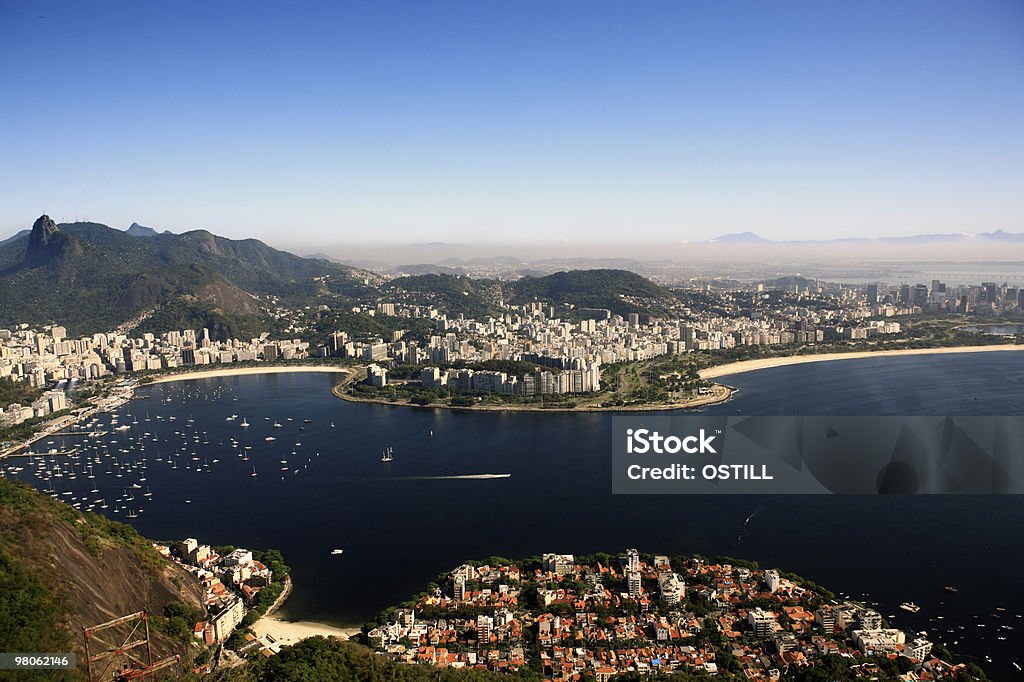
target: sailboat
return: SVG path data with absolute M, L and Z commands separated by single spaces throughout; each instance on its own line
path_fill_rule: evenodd
M 391 447 L 387 447 L 383 452 L 381 460 L 383 462 L 388 462 L 393 461 L 393 452 Z
M 255 477 L 257 476 L 257 472 L 256 471 L 255 466 L 253 466 L 251 477 Z
M 243 416 L 243 419 L 241 423 L 240 422 L 240 427 L 245 428 L 251 426 Z

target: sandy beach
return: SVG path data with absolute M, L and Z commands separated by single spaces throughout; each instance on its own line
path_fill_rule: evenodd
M 291 621 L 283 620 L 275 616 L 265 616 L 253 623 L 253 629 L 257 636 L 270 635 L 278 644 L 285 645 L 293 644 L 303 639 L 315 636 L 335 637 L 346 639 L 360 632 L 360 628 L 342 628 L 312 621 Z
M 742 361 L 708 368 L 700 371 L 701 379 L 710 379 L 769 368 L 808 363 L 890 356 L 896 356 L 973 353 L 982 352 L 1024 350 L 1024 345 L 1004 344 L 1000 345 L 966 346 L 955 347 L 910 349 L 798 355 Z
M 155 379 L 149 383 L 153 384 L 187 380 L 259 374 L 305 372 L 332 373 L 349 374 L 352 370 L 348 368 L 333 366 L 303 365 L 295 365 L 293 366 L 279 366 L 232 368 L 226 368 L 220 367 L 216 369 L 195 371 L 191 372 L 165 375 Z

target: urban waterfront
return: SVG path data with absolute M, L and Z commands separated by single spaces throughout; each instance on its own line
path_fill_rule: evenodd
M 136 400 L 120 408 L 117 426 L 107 414 L 99 419 L 103 437 L 68 436 L 36 449 L 71 449 L 77 443 L 101 444 L 91 480 L 79 461 L 76 478 L 35 479 L 36 466 L 21 458 L 18 476 L 71 501 L 105 499 L 108 514 L 131 523 L 148 536 L 165 540 L 196 536 L 215 544 L 279 548 L 293 568 L 295 589 L 283 612 L 290 617 L 354 625 L 418 591 L 437 574 L 469 558 L 532 556 L 547 551 L 583 553 L 635 546 L 646 552 L 737 556 L 803 575 L 838 592 L 879 602 L 879 610 L 906 631 L 926 631 L 966 660 L 976 659 L 999 678 L 1022 647 L 1024 599 L 1014 587 L 1024 555 L 1016 530 L 1024 521 L 1020 499 L 1008 496 L 704 497 L 632 497 L 611 495 L 611 416 L 606 414 L 482 413 L 404 408 L 343 402 L 329 394 L 335 375 L 294 373 L 193 380 L 143 387 Z M 767 369 L 722 380 L 740 389 L 733 401 L 704 409 L 706 414 L 907 415 L 1024 414 L 1024 354 L 1011 352 L 878 358 Z M 923 607 L 917 615 L 899 611 L 898 603 L 912 600 Z M 114 498 L 134 497 L 123 511 L 111 515 Z M 380 462 L 385 447 L 393 449 L 393 462 Z M 959 585 L 958 594 L 945 594 L 944 585 Z M 45 458 L 49 470 L 62 456 Z

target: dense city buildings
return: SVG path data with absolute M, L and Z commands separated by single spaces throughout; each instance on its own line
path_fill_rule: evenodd
M 101 333 L 69 340 L 65 328 L 55 325 L 36 329 L 21 325 L 12 330 L 0 328 L 0 379 L 7 378 L 34 388 L 52 387 L 29 405 L 14 404 L 0 405 L 0 428 L 16 425 L 29 419 L 46 416 L 69 408 L 65 390 L 87 381 L 120 376 L 135 372 L 156 372 L 188 367 L 200 368 L 244 363 L 301 359 L 308 356 L 309 343 L 298 339 L 271 340 L 268 333 L 246 341 L 234 339 L 212 341 L 207 330 L 175 330 L 157 335 L 148 333 L 135 338 L 119 333 Z
M 242 623 L 250 608 L 257 603 L 261 591 L 273 582 L 273 572 L 261 562 L 255 559 L 252 552 L 241 548 L 235 549 L 222 557 L 212 546 L 200 544 L 194 537 L 172 545 L 153 545 L 161 555 L 176 562 L 194 576 L 203 587 L 207 618 L 194 623 L 193 635 L 207 644 L 223 644 Z
M 208 329 L 173 330 L 136 336 L 114 331 L 70 338 L 64 326 L 0 328 L 0 376 L 40 389 L 49 388 L 27 405 L 16 403 L 0 406 L 0 429 L 69 408 L 63 390 L 80 382 L 132 373 L 329 357 L 367 364 L 365 384 L 381 390 L 397 380 L 391 373 L 397 365 L 417 368 L 414 375 L 401 381 L 448 392 L 518 396 L 577 395 L 603 390 L 602 369 L 617 363 L 636 362 L 703 351 L 722 351 L 745 346 L 772 348 L 903 338 L 906 322 L 927 314 L 965 314 L 1011 318 L 1021 316 L 1024 289 L 990 283 L 954 286 L 935 280 L 927 284 L 890 286 L 875 283 L 855 286 L 797 279 L 792 285 L 759 283 L 718 290 L 705 286 L 703 302 L 679 307 L 673 317 L 632 313 L 622 317 L 608 309 L 575 307 L 538 301 L 516 306 L 504 305 L 502 313 L 475 319 L 411 301 L 383 302 L 351 308 L 352 314 L 388 318 L 393 331 L 387 339 L 338 329 L 318 340 L 296 321 L 286 328 L 307 338 L 273 339 L 268 331 L 249 339 L 213 339 Z M 414 339 L 401 329 L 403 319 L 427 321 L 430 332 Z M 533 371 L 508 371 L 480 366 L 490 362 L 527 363 Z M 280 320 L 298 319 L 305 313 L 281 308 L 276 314 Z
M 531 668 L 550 680 L 607 679 L 626 673 L 650 674 L 679 671 L 740 675 L 751 680 L 778 680 L 784 671 L 825 665 L 829 658 L 839 657 L 847 667 L 874 678 L 883 666 L 898 667 L 905 682 L 952 677 L 966 668 L 933 654 L 933 644 L 921 635 L 909 641 L 905 632 L 886 626 L 879 612 L 862 603 L 837 599 L 825 590 L 774 570 L 761 570 L 749 564 L 691 558 L 643 555 L 631 548 L 623 554 L 586 557 L 552 553 L 521 562 L 465 563 L 450 571 L 442 582 L 411 605 L 394 610 L 367 633 L 371 645 L 382 655 L 412 664 L 482 668 L 501 673 Z

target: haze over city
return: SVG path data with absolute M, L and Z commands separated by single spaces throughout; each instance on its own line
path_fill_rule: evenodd
M 740 11 L 713 3 L 486 3 L 232 4 L 172 6 L 118 2 L 87 6 L 75 3 L 27 2 L 0 6 L 0 43 L 3 54 L 0 148 L 7 162 L 0 169 L 0 238 L 15 234 L 45 210 L 59 222 L 88 219 L 123 228 L 134 222 L 177 232 L 200 227 L 233 238 L 256 237 L 281 248 L 340 256 L 357 246 L 438 242 L 503 245 L 554 244 L 578 253 L 585 245 L 694 242 L 749 230 L 773 241 L 1024 230 L 1024 141 L 1019 134 L 1024 100 L 1024 7 L 1018 2 L 956 3 L 748 4 Z

